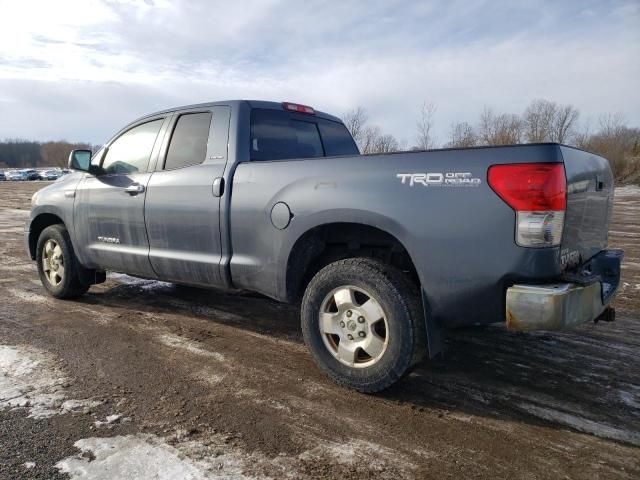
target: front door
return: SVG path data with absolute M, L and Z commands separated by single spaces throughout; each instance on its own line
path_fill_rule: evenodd
M 79 255 L 86 265 L 105 270 L 111 270 L 151 278 L 155 276 L 148 257 L 149 245 L 144 219 L 144 207 L 147 187 L 151 174 L 148 167 L 153 154 L 157 155 L 159 133 L 166 119 L 160 118 L 137 125 L 126 131 L 111 142 L 100 160 L 101 168 L 97 175 L 87 174 L 77 187 L 74 213 Z

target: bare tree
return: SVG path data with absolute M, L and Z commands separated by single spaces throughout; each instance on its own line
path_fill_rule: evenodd
M 361 139 L 359 145 L 361 153 L 366 154 L 376 153 L 376 142 L 378 137 L 382 135 L 380 127 L 376 126 L 365 126 L 362 131 Z
M 561 143 L 569 142 L 575 134 L 575 129 L 579 116 L 579 112 L 571 105 L 560 105 L 556 110 L 555 116 L 550 133 L 550 141 Z
M 521 143 L 523 129 L 521 120 L 519 116 L 514 114 L 495 114 L 491 108 L 485 107 L 481 115 L 478 130 L 478 135 L 480 142 L 485 145 L 505 145 Z
M 575 134 L 575 129 L 579 115 L 579 112 L 571 105 L 562 105 L 543 99 L 536 99 L 528 106 L 523 115 L 523 124 L 525 140 L 530 143 L 553 142 L 564 143 L 570 141 Z
M 463 148 L 475 146 L 479 142 L 472 126 L 466 122 L 458 122 L 452 124 L 450 130 L 450 141 L 444 146 L 451 148 Z
M 363 107 L 359 106 L 345 113 L 342 117 L 343 122 L 362 151 L 362 143 L 364 132 L 368 118 L 366 111 Z
M 378 136 L 374 144 L 375 153 L 385 153 L 394 152 L 399 150 L 399 143 L 393 135 L 389 134 L 385 134 Z
M 367 125 L 368 117 L 365 109 L 359 106 L 345 113 L 342 118 L 345 125 L 357 143 L 362 154 L 386 153 L 400 150 L 400 144 L 394 136 L 389 134 L 384 134 L 379 126 L 371 125 Z
M 417 147 L 420 149 L 429 149 L 435 146 L 435 140 L 432 132 L 434 121 L 434 116 L 437 109 L 434 103 L 424 101 L 420 110 L 420 115 L 417 124 Z
M 539 143 L 549 141 L 556 117 L 557 105 L 553 102 L 542 99 L 536 99 L 527 107 L 523 115 L 523 121 L 524 137 L 527 142 L 532 143 Z
M 640 160 L 637 156 L 637 146 L 640 141 L 640 129 L 626 127 L 623 114 L 606 114 L 600 117 L 598 130 L 595 134 L 581 136 L 581 141 L 578 146 L 603 156 L 610 162 L 616 180 L 624 180 L 630 178 L 636 178 L 636 182 L 640 180 Z

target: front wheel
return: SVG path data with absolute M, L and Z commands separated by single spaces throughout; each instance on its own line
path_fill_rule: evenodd
M 394 267 L 369 258 L 353 258 L 335 262 L 325 267 L 316 274 L 307 287 L 302 303 L 302 327 L 304 339 L 320 369 L 339 384 L 367 393 L 381 391 L 399 380 L 426 352 L 424 324 L 420 298 L 416 288 L 403 273 Z
M 75 255 L 67 229 L 61 223 L 47 227 L 43 230 L 38 239 L 36 259 L 39 276 L 42 283 L 48 293 L 57 298 L 73 298 L 83 294 L 90 288 L 90 283 L 83 279 L 80 273 L 80 266 Z

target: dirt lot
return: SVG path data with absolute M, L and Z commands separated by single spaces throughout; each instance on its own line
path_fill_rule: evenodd
M 612 324 L 585 325 L 576 332 L 559 334 L 518 334 L 496 327 L 455 331 L 448 336 L 445 359 L 423 365 L 398 385 L 381 395 L 365 396 L 337 387 L 319 373 L 301 341 L 297 309 L 255 295 L 188 289 L 114 274 L 79 301 L 57 301 L 46 296 L 38 281 L 35 265 L 26 258 L 21 237 L 31 194 L 43 184 L 1 182 L 0 187 L 0 369 L 0 478 L 114 478 L 221 479 L 268 478 L 603 478 L 640 478 L 640 188 L 618 188 L 611 244 L 626 249 L 622 289 L 617 298 L 618 320 Z

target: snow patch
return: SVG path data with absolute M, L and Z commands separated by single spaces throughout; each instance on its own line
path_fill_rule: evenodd
M 108 427 L 120 422 L 129 421 L 131 420 L 128 418 L 123 418 L 121 414 L 113 414 L 107 416 L 104 421 L 95 421 L 94 424 L 97 428 L 100 428 L 106 426 Z
M 63 402 L 61 406 L 61 413 L 73 413 L 80 412 L 84 414 L 89 413 L 93 409 L 98 406 L 104 402 L 99 401 L 85 400 L 81 400 L 71 399 Z
M 101 403 L 88 400 L 65 400 L 64 389 L 69 384 L 63 372 L 56 366 L 52 356 L 45 352 L 32 347 L 0 345 L 0 409 L 15 408 L 28 408 L 30 418 L 43 418 L 58 414 L 62 414 L 80 411 L 87 411 Z
M 180 450 L 167 444 L 154 435 L 138 435 L 119 436 L 108 438 L 90 438 L 77 441 L 74 445 L 84 453 L 60 461 L 55 465 L 61 472 L 69 474 L 72 480 L 108 480 L 116 478 L 146 480 L 172 480 L 176 479 L 187 480 L 221 480 L 246 479 L 235 462 L 226 463 L 224 458 L 217 457 L 215 465 L 187 459 Z
M 169 287 L 173 289 L 173 284 L 166 282 L 145 279 L 134 277 L 124 274 L 113 272 L 109 272 L 107 275 L 108 279 L 114 280 L 122 284 L 140 287 L 145 290 L 165 289 Z
M 217 361 L 222 362 L 226 359 L 222 354 L 204 349 L 198 343 L 173 334 L 164 334 L 159 337 L 161 343 L 172 348 L 181 349 L 193 354 L 209 357 L 214 359 Z
M 410 476 L 410 472 L 416 468 L 406 456 L 395 450 L 390 449 L 381 445 L 362 440 L 352 440 L 345 443 L 339 443 L 331 442 L 320 445 L 299 455 L 299 458 L 303 460 L 314 460 L 320 457 L 324 457 L 328 456 L 334 459 L 338 463 L 345 465 L 366 465 L 373 470 L 382 471 L 387 470 L 390 466 L 402 470 L 403 475 Z
M 14 288 L 7 288 L 6 291 L 13 296 L 23 301 L 30 303 L 44 304 L 49 302 L 49 298 L 43 295 L 35 293 Z
M 616 197 L 635 196 L 640 195 L 640 186 L 632 185 L 629 185 L 615 188 L 614 195 Z
M 620 390 L 618 393 L 620 400 L 626 405 L 634 409 L 640 409 L 640 387 L 632 385 L 629 387 L 634 391 L 628 391 Z
M 525 411 L 539 418 L 561 424 L 582 432 L 588 433 L 603 438 L 607 438 L 630 443 L 640 447 L 640 433 L 621 429 L 608 425 L 560 411 L 537 406 L 529 404 L 521 404 L 518 406 Z

